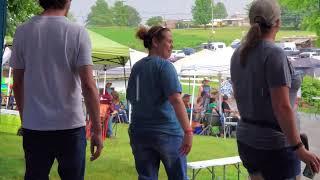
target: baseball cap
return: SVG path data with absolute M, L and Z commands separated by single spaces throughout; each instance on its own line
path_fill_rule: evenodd
M 272 27 L 281 16 L 281 12 L 280 7 L 277 1 L 275 0 L 256 0 L 254 1 L 253 1 L 250 8 L 249 13 L 250 24 L 258 23 L 264 25 L 265 25 L 268 27 Z
M 207 77 L 204 77 L 203 79 L 203 83 L 205 81 L 209 81 L 211 80 Z
M 188 94 L 184 94 L 182 98 L 190 97 L 192 95 Z

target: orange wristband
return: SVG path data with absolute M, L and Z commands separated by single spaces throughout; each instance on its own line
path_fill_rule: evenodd
M 193 135 L 193 130 L 192 129 L 188 129 L 183 132 L 188 135 Z

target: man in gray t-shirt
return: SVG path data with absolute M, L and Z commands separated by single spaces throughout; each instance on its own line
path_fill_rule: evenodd
M 59 173 L 62 179 L 83 179 L 84 175 L 86 144 L 85 123 L 82 106 L 82 94 L 84 97 L 88 111 L 92 120 L 94 133 L 91 139 L 91 147 L 97 146 L 97 151 L 92 155 L 92 160 L 96 159 L 100 154 L 102 148 L 101 131 L 99 116 L 99 104 L 98 93 L 92 75 L 91 44 L 88 34 L 84 28 L 71 22 L 65 17 L 71 4 L 71 0 L 59 0 L 53 1 L 39 0 L 40 5 L 43 7 L 44 11 L 40 16 L 35 16 L 28 22 L 23 24 L 17 28 L 14 38 L 12 56 L 10 61 L 10 65 L 14 70 L 14 92 L 22 123 L 23 131 L 23 145 L 25 152 L 26 168 L 25 179 L 48 179 L 48 175 L 55 157 L 59 164 Z

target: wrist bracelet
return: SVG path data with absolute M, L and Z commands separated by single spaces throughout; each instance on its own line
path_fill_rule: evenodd
M 192 135 L 193 134 L 193 130 L 192 129 L 188 129 L 183 132 L 186 134 Z
M 305 145 L 301 142 L 299 142 L 299 143 L 293 146 L 291 146 L 291 150 L 294 151 L 295 151 L 302 147 L 303 146 Z

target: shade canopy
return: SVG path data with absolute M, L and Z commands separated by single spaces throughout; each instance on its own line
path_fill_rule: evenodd
M 92 53 L 93 63 L 97 65 L 106 65 L 109 67 L 111 67 L 124 66 L 127 62 L 129 58 L 129 48 L 125 46 L 111 40 L 99 34 L 92 31 L 88 30 L 88 32 L 90 36 L 92 47 Z
M 219 74 L 223 76 L 230 76 L 230 62 L 232 55 L 234 51 L 232 48 L 228 47 L 220 50 L 214 51 L 213 51 L 205 49 L 196 53 L 186 57 L 174 63 L 174 65 L 176 69 L 178 74 L 183 76 L 187 75 L 206 76 L 216 76 Z

